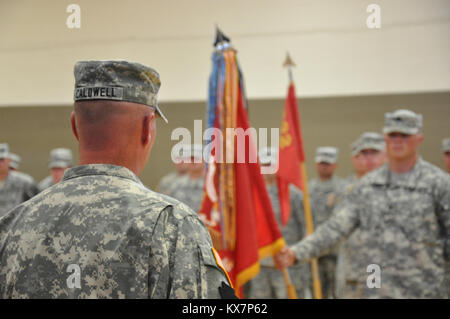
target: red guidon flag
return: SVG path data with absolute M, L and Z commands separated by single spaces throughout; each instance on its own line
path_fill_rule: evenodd
M 216 50 L 212 58 L 218 63 L 213 65 L 213 72 L 210 81 L 210 105 L 208 113 L 208 118 L 212 119 L 214 131 L 209 144 L 211 157 L 208 161 L 205 177 L 205 191 L 199 215 L 209 229 L 215 248 L 218 252 L 227 271 L 237 294 L 242 297 L 242 285 L 255 276 L 259 271 L 259 260 L 277 253 L 285 244 L 278 226 L 257 158 L 257 151 L 252 135 L 248 133 L 250 127 L 245 107 L 242 84 L 242 75 L 238 68 L 234 49 Z M 226 133 L 233 130 L 233 134 Z
M 279 149 L 279 168 L 277 174 L 278 187 L 281 210 L 281 216 L 282 224 L 285 226 L 290 216 L 290 202 L 288 185 L 292 184 L 296 185 L 299 189 L 303 189 L 301 169 L 301 165 L 305 160 L 303 145 L 303 141 L 301 135 L 301 128 L 299 118 L 298 106 L 293 82 L 291 82 L 288 89 L 288 94 L 285 103 L 285 109 L 282 122 Z

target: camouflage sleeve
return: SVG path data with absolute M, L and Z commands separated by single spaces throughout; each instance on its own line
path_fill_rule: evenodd
M 291 247 L 294 251 L 296 257 L 299 262 L 304 262 L 312 258 L 318 257 L 324 254 L 336 244 L 350 233 L 351 233 L 358 223 L 358 217 L 356 211 L 353 206 L 347 205 L 341 208 L 334 216 L 330 217 L 327 221 L 320 225 L 314 233 Z
M 24 187 L 23 197 L 23 201 L 26 201 L 30 199 L 39 193 L 39 191 L 38 187 L 36 183 L 29 181 L 31 182 L 26 183 Z
M 152 252 L 150 260 L 149 298 L 154 298 L 189 299 L 220 298 L 219 288 L 223 282 L 228 283 L 227 277 L 218 265 L 213 254 L 210 236 L 200 219 L 195 214 L 177 214 L 176 210 L 191 210 L 184 205 L 178 205 L 174 207 L 169 206 L 162 213 L 155 228 L 152 245 Z M 151 274 L 158 273 L 156 277 Z

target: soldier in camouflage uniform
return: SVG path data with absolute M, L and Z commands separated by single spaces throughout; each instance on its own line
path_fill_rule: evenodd
M 185 154 L 188 153 L 188 162 L 184 162 L 187 167 L 187 173 L 173 182 L 168 191 L 167 194 L 185 204 L 196 212 L 199 212 L 203 198 L 204 182 L 204 165 L 202 149 L 202 144 L 192 144 L 185 148 Z
M 342 179 L 334 174 L 337 167 L 338 150 L 333 147 L 319 147 L 316 151 L 316 155 L 315 160 L 318 177 L 311 180 L 308 184 L 310 198 L 311 210 L 316 228 L 329 219 L 337 202 L 347 183 Z M 324 298 L 335 298 L 335 275 L 336 269 L 337 247 L 335 247 L 327 254 L 320 257 L 318 261 L 319 265 L 319 272 L 322 286 L 322 290 Z
M 72 150 L 65 148 L 56 148 L 51 150 L 50 154 L 49 167 L 51 174 L 42 180 L 38 185 L 39 191 L 42 191 L 47 188 L 52 186 L 60 181 L 66 169 L 73 165 L 73 161 Z
M 34 189 L 36 192 L 37 187 L 36 183 L 33 177 L 32 176 L 21 171 L 19 171 L 19 167 L 21 162 L 21 157 L 18 155 L 10 152 L 9 155 L 10 160 L 11 158 L 11 162 L 9 164 L 10 171 L 14 171 L 15 173 L 16 174 L 21 176 L 22 177 L 26 180 L 27 180 L 30 185 L 30 188 Z
M 67 169 L 62 181 L 14 209 L 0 219 L 0 297 L 5 298 L 217 298 L 234 290 L 227 285 L 228 279 L 212 249 L 211 237 L 195 212 L 176 200 L 147 189 L 137 177 L 146 164 L 156 133 L 156 112 L 165 119 L 157 104 L 157 93 L 160 86 L 159 73 L 146 66 L 125 61 L 82 61 L 75 64 L 75 109 L 71 117 L 72 129 L 79 143 L 79 166 Z
M 11 170 L 9 166 L 11 161 L 9 153 L 9 145 L 3 142 L 0 146 L 0 217 L 6 214 L 10 210 L 21 203 L 31 198 L 38 193 L 37 187 L 34 181 L 30 176 Z
M 157 190 L 159 192 L 168 195 L 171 188 L 174 183 L 180 178 L 187 174 L 189 169 L 189 163 L 191 160 L 191 145 L 185 144 L 179 149 L 179 153 L 172 154 L 175 171 L 168 174 L 162 177 L 158 185 Z M 174 152 L 173 148 L 171 152 Z
M 355 288 L 359 298 L 447 298 L 448 294 L 445 279 L 445 261 L 449 259 L 450 229 L 450 176 L 435 166 L 423 160 L 418 154 L 418 148 L 424 138 L 421 133 L 422 116 L 408 110 L 398 110 L 392 113 L 386 113 L 384 130 L 388 163 L 363 177 L 348 195 L 345 205 L 331 218 L 316 230 L 314 234 L 290 248 L 286 247 L 276 258 L 278 267 L 289 265 L 296 261 L 302 262 L 319 255 L 357 229 L 362 233 L 360 247 L 365 247 L 357 252 L 359 263 Z
M 336 294 L 337 298 L 343 298 L 347 299 L 356 298 L 355 283 L 357 283 L 357 279 L 355 275 L 358 271 L 358 264 L 354 265 L 354 261 L 357 260 L 359 251 L 365 248 L 360 244 L 363 242 L 360 238 L 363 234 L 356 228 L 355 231 L 340 243 L 336 268 Z M 355 180 L 348 185 L 346 189 L 346 193 L 350 192 L 356 183 L 361 177 L 384 164 L 386 162 L 385 149 L 385 141 L 381 134 L 373 132 L 364 132 L 352 145 L 352 162 L 355 168 Z M 345 193 L 335 208 L 336 211 L 342 208 L 346 201 Z
M 290 193 L 291 216 L 286 225 L 282 225 L 277 183 L 276 178 L 276 174 L 265 174 L 264 176 L 269 196 L 271 200 L 273 210 L 284 239 L 288 244 L 292 244 L 303 238 L 306 233 L 303 205 L 303 194 L 299 189 L 291 184 L 289 189 Z M 272 257 L 268 257 L 260 261 L 260 272 L 249 282 L 248 295 L 249 299 L 287 299 L 288 297 L 286 284 L 284 280 L 282 272 L 276 268 Z M 310 283 L 310 275 L 309 264 L 302 264 L 289 267 L 288 271 L 293 285 L 299 298 L 311 298 Z M 262 166 L 266 166 L 277 165 L 278 159 L 278 150 L 274 148 L 262 148 L 259 152 L 259 161 Z
M 159 192 L 167 195 L 173 184 L 176 181 L 187 173 L 187 165 L 183 162 L 179 162 L 181 163 L 174 163 L 175 171 L 172 172 L 162 177 L 158 185 L 157 190 Z

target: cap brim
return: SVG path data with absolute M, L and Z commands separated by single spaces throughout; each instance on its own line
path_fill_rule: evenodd
M 167 119 L 158 106 L 159 105 L 156 105 L 154 106 L 157 112 L 162 119 L 167 123 L 168 123 L 168 120 Z
M 11 161 L 9 165 L 10 168 L 18 169 L 19 166 L 20 165 L 16 163 Z
M 397 132 L 395 133 L 401 133 L 411 135 L 417 134 L 420 131 L 416 128 L 408 128 L 402 127 L 396 126 L 398 127 L 384 127 L 383 129 L 383 133 L 386 134 Z
M 325 162 L 323 163 L 333 164 L 337 162 L 335 159 L 335 161 L 328 159 L 330 158 L 320 156 L 316 156 L 315 158 L 315 162 L 318 163 Z
M 53 161 L 55 162 L 50 162 L 49 166 L 47 167 L 52 168 L 59 168 L 70 167 L 71 165 L 72 164 L 62 161 Z
M 359 152 L 363 150 L 373 149 L 374 150 L 381 151 L 385 149 L 385 146 L 383 145 L 378 144 L 374 143 L 369 143 L 361 145 L 358 149 Z

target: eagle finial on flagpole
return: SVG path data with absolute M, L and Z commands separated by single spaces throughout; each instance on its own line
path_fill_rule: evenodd
M 292 67 L 295 67 L 296 65 L 291 58 L 288 52 L 287 51 L 285 62 L 284 60 L 283 67 L 287 67 L 288 71 L 289 79 L 290 82 L 293 82 Z
M 219 50 L 226 48 L 230 46 L 230 38 L 225 35 L 219 28 L 216 23 L 216 34 L 214 42 L 213 41 L 213 46 Z

